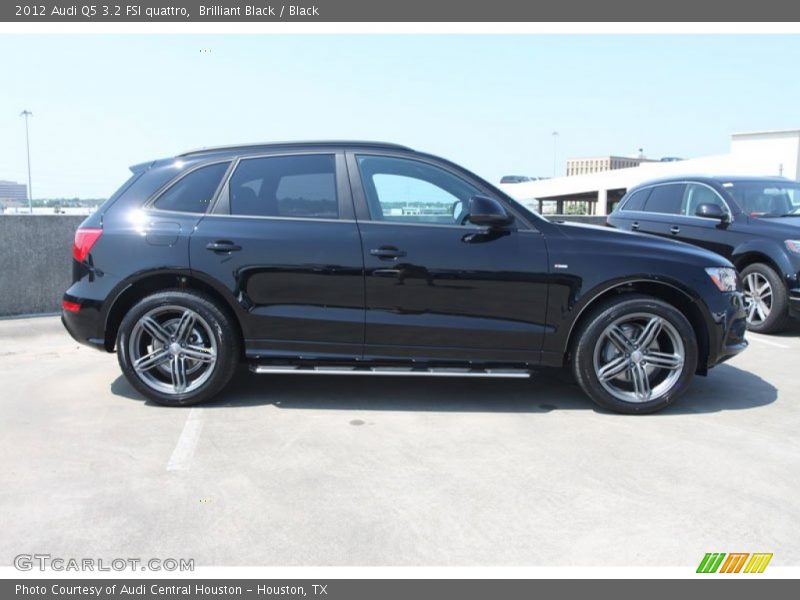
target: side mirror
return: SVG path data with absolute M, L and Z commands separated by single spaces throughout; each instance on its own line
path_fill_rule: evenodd
M 705 218 L 718 220 L 723 223 L 730 223 L 730 216 L 728 212 L 723 210 L 723 209 L 720 205 L 713 203 L 703 203 L 698 205 L 695 212 L 695 216 Z
M 493 198 L 481 195 L 477 195 L 470 198 L 467 220 L 474 224 L 484 226 L 504 226 L 510 224 L 513 220 L 513 216 L 508 213 L 501 203 Z

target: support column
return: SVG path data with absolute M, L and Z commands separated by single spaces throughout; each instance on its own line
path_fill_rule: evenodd
M 595 215 L 602 216 L 607 216 L 607 209 L 608 197 L 607 190 L 601 188 L 598 192 L 598 199 L 597 199 Z

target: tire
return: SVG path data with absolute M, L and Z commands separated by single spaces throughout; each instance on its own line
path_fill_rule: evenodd
M 576 380 L 587 395 L 599 406 L 617 412 L 628 414 L 644 414 L 658 411 L 670 405 L 684 393 L 695 373 L 698 360 L 698 346 L 694 330 L 684 315 L 672 305 L 652 297 L 638 294 L 625 294 L 606 301 L 593 310 L 582 323 L 576 335 L 572 355 L 572 369 Z
M 788 293 L 786 286 L 779 274 L 767 264 L 761 263 L 753 263 L 741 271 L 741 278 L 748 306 L 747 319 L 747 329 L 754 332 L 768 334 L 780 332 L 788 326 L 790 319 Z M 768 289 L 763 288 L 768 285 Z
M 120 324 L 117 340 L 117 357 L 123 373 L 132 386 L 147 398 L 165 406 L 188 406 L 210 400 L 224 388 L 234 373 L 239 361 L 241 343 L 237 328 L 232 318 L 209 297 L 196 291 L 174 289 L 159 292 L 143 298 L 128 312 Z

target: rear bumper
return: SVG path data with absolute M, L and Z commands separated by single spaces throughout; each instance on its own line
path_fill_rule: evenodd
M 709 333 L 709 352 L 707 369 L 726 361 L 740 353 L 748 347 L 748 343 L 745 338 L 746 330 L 746 311 L 743 293 L 738 292 L 721 295 L 725 299 L 718 302 L 718 306 L 710 307 L 712 321 Z
M 77 342 L 96 349 L 106 351 L 105 343 L 100 315 L 100 307 L 96 302 L 77 298 L 66 293 L 63 299 L 81 306 L 78 312 L 62 310 L 61 321 L 66 330 Z

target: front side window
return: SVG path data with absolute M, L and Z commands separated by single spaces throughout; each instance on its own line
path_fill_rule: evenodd
M 194 213 L 203 213 L 207 210 L 224 175 L 230 163 L 218 163 L 195 169 L 180 179 L 162 194 L 154 203 L 154 207 L 158 209 Z
M 337 219 L 339 215 L 336 188 L 335 155 L 297 155 L 247 159 L 241 160 L 229 182 L 230 213 L 234 215 L 276 217 Z
M 696 216 L 697 207 L 703 204 L 711 204 L 719 206 L 723 211 L 728 212 L 729 210 L 727 206 L 718 194 L 712 189 L 705 185 L 690 183 L 686 187 L 683 204 L 683 213 L 687 216 Z
M 357 157 L 358 164 L 372 220 L 411 223 L 421 223 L 451 225 L 466 225 L 466 213 L 470 198 L 478 194 L 479 190 L 471 184 L 443 169 L 420 161 L 410 159 L 366 155 Z
M 685 184 L 666 184 L 653 187 L 652 190 L 645 203 L 644 208 L 645 212 L 650 212 L 666 214 L 681 214 L 684 194 Z

